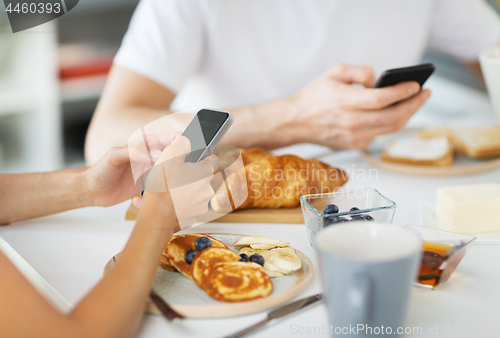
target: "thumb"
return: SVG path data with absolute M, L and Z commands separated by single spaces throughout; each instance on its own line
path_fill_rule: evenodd
M 375 74 L 371 66 L 354 65 L 342 64 L 337 64 L 328 70 L 326 75 L 332 78 L 347 84 L 361 84 L 367 87 L 373 87 L 376 81 Z

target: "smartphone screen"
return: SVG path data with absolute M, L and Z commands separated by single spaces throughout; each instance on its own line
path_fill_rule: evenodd
M 186 136 L 191 141 L 191 153 L 186 158 L 186 162 L 197 162 L 203 154 L 206 148 L 210 145 L 212 141 L 222 128 L 229 117 L 229 114 L 225 112 L 203 109 L 202 108 L 196 115 L 185 130 L 182 136 Z

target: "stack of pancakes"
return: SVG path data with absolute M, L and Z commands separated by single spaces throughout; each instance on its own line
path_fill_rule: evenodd
M 172 271 L 178 271 L 188 278 L 192 280 L 211 297 L 219 301 L 232 302 L 247 301 L 268 296 L 273 291 L 272 283 L 260 265 L 252 262 L 239 262 L 240 257 L 221 242 L 209 236 L 202 234 L 188 234 L 184 235 L 173 236 L 162 256 L 160 267 Z M 191 264 L 186 262 L 185 255 L 188 250 L 196 250 L 195 241 L 198 237 L 208 237 L 212 242 L 212 246 L 201 251 L 197 254 Z

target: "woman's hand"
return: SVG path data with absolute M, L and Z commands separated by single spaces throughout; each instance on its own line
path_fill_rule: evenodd
M 193 163 L 185 162 L 185 158 L 191 151 L 190 141 L 185 137 L 181 137 L 176 138 L 163 152 L 153 168 L 148 175 L 146 183 L 144 202 L 137 204 L 140 208 L 142 203 L 145 208 L 147 203 L 156 203 L 163 198 L 163 203 L 173 204 L 180 228 L 185 229 L 193 225 L 198 218 L 207 212 L 209 200 L 214 196 L 214 191 L 210 183 L 212 179 L 219 162 L 217 157 L 213 155 L 197 163 Z M 150 200 L 156 202 L 147 202 Z
M 146 145 L 141 144 L 142 140 L 128 146 L 116 147 L 108 151 L 105 156 L 92 166 L 85 169 L 80 176 L 80 184 L 85 206 L 99 206 L 103 207 L 115 205 L 140 194 L 140 190 L 136 186 L 132 169 L 135 165 L 143 163 L 147 165 L 152 161 L 156 161 L 160 156 L 165 147 L 171 144 L 178 134 L 176 133 L 168 133 L 170 134 L 152 135 L 147 135 L 149 153 L 142 151 Z

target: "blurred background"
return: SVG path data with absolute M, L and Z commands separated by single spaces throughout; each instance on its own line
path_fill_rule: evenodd
M 114 56 L 118 49 L 131 17 L 139 0 L 80 0 L 78 6 L 65 15 L 54 21 L 26 31 L 12 34 L 3 1 L 0 5 L 0 173 L 14 173 L 30 171 L 43 171 L 84 166 L 83 149 L 87 128 L 98 101 Z M 491 110 L 484 87 L 468 70 L 447 56 L 428 51 L 422 61 L 436 63 L 437 71 L 426 86 L 433 90 L 434 96 L 427 104 L 445 120 L 458 115 L 468 107 L 454 98 L 466 99 L 473 109 Z M 499 10 L 500 0 L 488 0 L 491 6 Z M 419 124 L 417 115 L 413 124 Z

